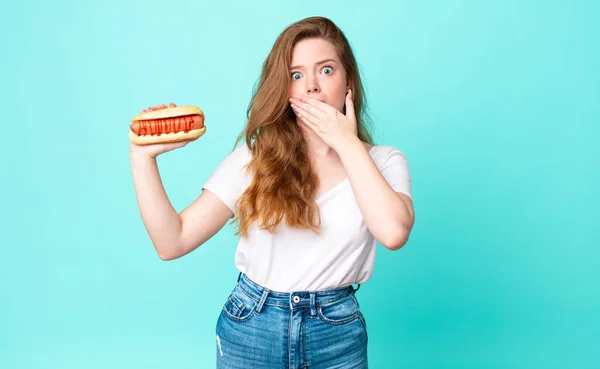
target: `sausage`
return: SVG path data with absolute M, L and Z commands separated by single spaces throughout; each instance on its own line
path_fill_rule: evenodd
M 169 118 L 141 120 L 135 122 L 130 125 L 130 128 L 132 132 L 139 136 L 146 135 L 160 135 L 164 133 L 188 132 L 191 130 L 199 129 L 204 127 L 204 117 L 200 115 L 188 115 L 184 116 L 181 116 Z

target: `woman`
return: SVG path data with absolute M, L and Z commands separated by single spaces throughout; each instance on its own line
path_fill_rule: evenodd
M 264 64 L 260 82 L 248 109 L 248 122 L 235 145 L 245 137 L 245 144 L 234 150 L 219 165 L 206 182 L 199 197 L 178 215 L 169 201 L 161 183 L 155 159 L 158 154 L 186 145 L 181 143 L 131 147 L 131 159 L 135 186 L 142 218 L 160 258 L 170 260 L 186 255 L 210 239 L 232 218 L 238 225 L 239 242 L 234 261 L 240 272 L 237 284 L 225 302 L 216 327 L 217 366 L 221 368 L 367 368 L 367 338 L 366 321 L 354 292 L 372 276 L 377 241 L 390 250 L 398 250 L 406 243 L 414 222 L 410 175 L 405 155 L 394 147 L 374 145 L 364 125 L 363 90 L 355 58 L 346 38 L 336 25 L 327 18 L 311 17 L 291 25 L 278 37 Z M 167 108 L 164 104 L 148 110 Z

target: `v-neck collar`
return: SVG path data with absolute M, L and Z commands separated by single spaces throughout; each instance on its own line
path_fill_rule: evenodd
M 331 188 L 319 196 L 315 201 L 318 203 L 323 201 L 327 198 L 331 196 L 339 190 L 340 188 L 349 183 L 349 178 L 345 177 L 342 181 L 335 185 Z M 372 157 L 372 153 L 377 146 L 375 144 L 368 152 L 371 157 Z

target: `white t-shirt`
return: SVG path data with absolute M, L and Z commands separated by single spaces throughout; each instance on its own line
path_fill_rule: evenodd
M 256 222 L 249 228 L 248 238 L 240 237 L 235 254 L 235 264 L 238 270 L 244 273 L 253 281 L 264 287 L 277 292 L 317 291 L 348 286 L 352 284 L 364 283 L 372 276 L 376 252 L 376 240 L 367 227 L 359 208 L 350 183 L 347 178 L 315 200 L 320 210 L 322 230 L 320 236 L 308 229 L 288 228 L 283 221 L 273 234 L 259 228 Z M 217 195 L 237 216 L 235 203 L 250 184 L 251 174 L 246 177 L 244 166 L 251 160 L 251 153 L 245 142 L 224 159 L 202 187 Z M 373 146 L 369 153 L 375 164 L 394 191 L 401 192 L 412 198 L 411 187 L 411 179 L 407 159 L 402 152 L 392 146 Z

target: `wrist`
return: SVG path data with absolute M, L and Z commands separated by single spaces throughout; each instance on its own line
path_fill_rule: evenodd
M 130 157 L 131 161 L 139 162 L 152 161 L 156 161 L 156 156 L 152 156 L 146 153 L 141 153 L 133 151 L 131 152 L 130 153 Z
M 359 136 L 347 134 L 340 142 L 338 146 L 335 149 L 339 156 L 343 162 L 343 158 L 348 156 L 348 154 L 352 155 L 352 153 L 359 149 L 364 148 L 362 141 L 357 137 Z

